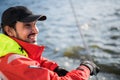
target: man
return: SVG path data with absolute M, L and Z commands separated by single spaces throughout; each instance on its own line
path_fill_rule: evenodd
M 23 6 L 14 6 L 16 7 L 11 7 L 4 11 L 2 15 L 1 23 L 1 27 L 3 34 L 0 34 L 0 78 L 4 80 L 46 80 L 86 80 L 88 79 L 90 75 L 96 75 L 94 74 L 98 73 L 99 69 L 95 64 L 89 61 L 86 61 L 82 62 L 78 68 L 69 72 L 66 70 L 59 67 L 58 64 L 45 58 L 41 56 L 43 51 L 44 51 L 44 46 L 38 46 L 36 43 L 36 38 L 39 31 L 38 30 L 36 24 L 37 21 L 42 21 L 46 20 L 46 16 L 44 15 L 36 15 L 32 13 L 29 9 Z

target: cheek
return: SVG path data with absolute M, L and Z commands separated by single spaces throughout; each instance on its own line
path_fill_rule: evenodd
M 30 33 L 30 31 L 24 30 L 22 31 L 20 31 L 19 36 L 21 36 L 23 38 L 27 38 Z

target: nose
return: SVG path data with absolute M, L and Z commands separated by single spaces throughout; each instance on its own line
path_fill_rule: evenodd
M 38 28 L 35 26 L 32 28 L 32 33 L 38 34 L 39 32 Z

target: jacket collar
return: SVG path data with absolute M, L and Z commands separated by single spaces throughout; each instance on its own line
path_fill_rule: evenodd
M 9 37 L 5 35 L 0 33 L 0 57 L 6 56 L 7 54 L 11 53 L 15 53 L 26 56 L 27 57 L 28 56 L 25 50 L 22 50 L 21 52 L 21 46 L 15 41 Z
M 29 57 L 33 59 L 37 59 L 41 57 L 42 52 L 43 52 L 45 47 L 44 46 L 40 46 L 33 44 L 28 43 L 15 38 L 11 37 L 11 38 L 17 42 L 27 53 Z

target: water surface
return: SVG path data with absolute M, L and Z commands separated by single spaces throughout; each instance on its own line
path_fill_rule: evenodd
M 44 14 L 47 16 L 47 20 L 43 22 L 38 23 L 39 29 L 40 31 L 38 39 L 38 44 L 41 45 L 45 45 L 46 49 L 43 55 L 44 56 L 57 62 L 63 67 L 64 67 L 69 70 L 70 70 L 77 67 L 80 62 L 81 59 L 88 59 L 92 58 L 95 62 L 97 64 L 101 67 L 101 71 L 98 75 L 99 80 L 119 80 L 120 78 L 120 27 L 120 0 L 72 0 L 72 3 L 74 7 L 78 22 L 79 26 L 79 28 L 84 38 L 81 37 L 77 26 L 76 25 L 75 18 L 73 14 L 71 6 L 69 2 L 69 0 L 59 0 L 61 1 L 55 0 L 23 0 L 25 1 L 17 0 L 0 0 L 0 6 L 1 4 L 0 11 L 0 16 L 4 10 L 11 6 L 22 5 L 26 6 L 30 9 L 37 14 Z M 87 53 L 85 45 L 83 43 L 83 39 L 88 47 L 89 53 Z M 90 79 L 92 79 L 96 80 L 94 77 Z

